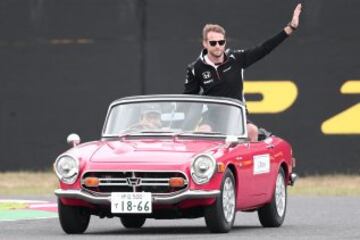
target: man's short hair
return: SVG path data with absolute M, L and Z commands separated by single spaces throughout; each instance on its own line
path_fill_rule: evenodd
M 210 32 L 215 32 L 223 34 L 225 38 L 225 36 L 226 32 L 224 28 L 221 26 L 217 24 L 206 24 L 203 29 L 202 34 L 203 40 L 207 40 L 207 34 Z

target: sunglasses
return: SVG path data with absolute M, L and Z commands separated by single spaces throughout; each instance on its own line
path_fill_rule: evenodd
M 223 46 L 226 42 L 226 40 L 221 40 L 217 41 L 209 41 L 210 46 L 212 46 L 212 47 L 216 46 L 217 42 L 219 45 L 219 46 Z

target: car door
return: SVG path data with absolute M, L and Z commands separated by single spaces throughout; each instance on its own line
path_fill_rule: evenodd
M 250 207 L 253 204 L 251 188 L 252 188 L 250 181 L 252 177 L 252 160 L 250 148 L 250 143 L 242 143 L 232 152 L 233 156 L 232 156 L 237 172 L 237 204 L 238 208 L 242 209 Z
M 273 156 L 273 150 L 274 146 L 272 142 L 271 138 L 266 140 L 257 142 L 250 142 L 250 148 L 251 156 L 253 163 L 252 167 L 251 186 L 251 196 L 255 204 L 262 203 L 267 200 L 269 192 L 272 188 L 272 176 L 274 171 L 272 162 L 274 161 Z
M 272 178 L 273 167 L 272 162 L 274 161 L 273 156 L 273 145 L 270 139 L 265 141 L 253 142 L 249 142 L 241 144 L 238 149 L 236 158 L 236 164 L 238 173 L 238 184 L 237 188 L 238 192 L 238 207 L 243 209 L 255 207 L 265 202 L 269 196 L 269 191 L 271 191 L 273 179 Z
M 272 145 L 265 142 L 249 142 L 245 143 L 242 143 L 238 148 L 236 152 L 237 155 L 233 157 L 235 160 L 238 174 L 237 178 L 238 180 L 237 187 L 238 197 L 237 203 L 240 208 L 250 208 L 261 203 L 266 199 L 270 184 L 269 183 L 271 179 L 270 177 L 272 152 Z

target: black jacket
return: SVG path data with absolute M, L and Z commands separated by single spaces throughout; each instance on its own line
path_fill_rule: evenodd
M 207 49 L 203 49 L 198 59 L 187 67 L 187 73 L 184 94 L 199 94 L 215 96 L 230 97 L 244 101 L 243 92 L 243 70 L 248 67 L 268 54 L 289 36 L 283 31 L 282 31 L 276 35 L 255 48 L 246 50 L 235 50 L 227 49 L 225 52 L 225 59 L 224 63 L 218 66 L 217 69 L 205 62 L 204 57 L 207 53 Z

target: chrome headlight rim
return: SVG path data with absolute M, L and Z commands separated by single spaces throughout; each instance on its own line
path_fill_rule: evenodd
M 59 156 L 58 156 L 54 163 L 53 168 L 54 166 L 54 170 L 57 176 L 60 181 L 66 184 L 71 184 L 75 183 L 79 176 L 80 168 L 80 164 L 78 158 L 77 158 L 70 154 L 63 154 Z M 75 171 L 73 175 L 68 177 L 64 176 L 60 173 L 58 169 L 58 165 L 61 159 L 65 157 L 67 157 L 72 159 L 75 163 L 75 167 L 74 171 Z
M 216 170 L 216 161 L 214 157 L 210 154 L 206 153 L 201 153 L 203 154 L 196 155 L 193 159 L 191 164 L 190 173 L 191 171 L 191 176 L 194 182 L 199 185 L 208 183 L 213 176 Z M 212 169 L 210 170 L 206 176 L 199 176 L 195 169 L 194 165 L 199 158 L 202 158 L 200 157 L 205 157 L 209 159 L 210 160 L 212 165 Z

